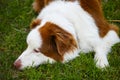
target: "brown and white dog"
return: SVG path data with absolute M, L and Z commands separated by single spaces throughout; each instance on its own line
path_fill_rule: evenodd
M 21 70 L 27 67 L 35 67 L 41 64 L 49 62 L 49 63 L 53 63 L 58 61 L 63 63 L 73 59 L 80 55 L 78 53 L 82 52 L 86 53 L 90 51 L 94 51 L 95 55 L 94 59 L 97 67 L 102 68 L 109 66 L 108 60 L 107 59 L 107 55 L 111 48 L 115 43 L 120 42 L 120 40 L 117 33 L 118 33 L 118 28 L 114 25 L 110 24 L 105 20 L 101 7 L 101 1 L 99 0 L 35 0 L 34 4 L 33 2 L 33 7 L 35 11 L 39 13 L 37 17 L 31 24 L 31 30 L 27 37 L 27 42 L 28 46 L 27 48 L 20 56 L 15 62 L 14 65 L 16 68 Z M 43 9 L 41 8 L 44 7 Z

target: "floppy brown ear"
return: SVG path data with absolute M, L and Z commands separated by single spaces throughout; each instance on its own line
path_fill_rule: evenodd
M 77 48 L 77 45 L 75 40 L 71 34 L 67 33 L 63 32 L 65 33 L 57 33 L 56 36 L 55 40 L 57 49 L 59 54 L 62 56 L 67 52 L 72 51 L 76 48 Z
M 31 23 L 30 25 L 30 29 L 33 29 L 34 28 L 41 23 L 41 20 L 39 19 L 34 19 Z

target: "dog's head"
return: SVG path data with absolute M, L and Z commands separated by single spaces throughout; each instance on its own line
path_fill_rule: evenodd
M 73 35 L 67 31 L 63 29 L 59 26 L 50 22 L 42 22 L 41 20 L 37 19 L 33 21 L 31 25 L 31 29 L 32 29 L 28 35 L 27 38 L 27 42 L 28 46 L 26 50 L 21 54 L 15 62 L 14 65 L 17 69 L 24 69 L 26 67 L 34 67 L 47 62 L 51 63 L 57 61 L 62 62 L 64 59 L 64 54 L 74 50 L 74 49 L 78 47 L 77 46 L 76 41 Z

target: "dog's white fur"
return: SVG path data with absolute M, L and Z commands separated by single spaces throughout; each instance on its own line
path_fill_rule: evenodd
M 95 51 L 95 57 L 94 57 L 96 64 L 97 67 L 103 68 L 110 65 L 109 64 L 107 59 L 107 55 L 114 43 L 120 42 L 120 40 L 115 31 L 111 30 L 107 33 L 104 38 L 101 38 L 99 34 L 98 28 L 95 23 L 94 19 L 92 18 L 90 14 L 89 14 L 85 11 L 83 9 L 76 0 L 76 2 L 54 1 L 44 8 L 38 16 L 37 19 L 41 19 L 42 20 L 40 25 L 39 25 L 34 29 L 30 32 L 27 38 L 28 47 L 17 60 L 20 59 L 21 61 L 21 65 L 20 69 L 23 69 L 28 66 L 33 66 L 31 67 L 37 66 L 44 63 L 48 62 L 52 63 L 56 61 L 55 60 L 46 56 L 39 52 L 39 53 L 34 52 L 34 49 L 41 47 L 42 41 L 41 36 L 39 33 L 38 29 L 43 26 L 46 22 L 51 22 L 59 26 L 63 29 L 72 34 L 72 35 L 75 39 L 79 48 L 69 53 L 65 53 L 63 62 L 67 62 L 79 56 L 79 53 L 82 52 L 86 53 L 90 51 Z

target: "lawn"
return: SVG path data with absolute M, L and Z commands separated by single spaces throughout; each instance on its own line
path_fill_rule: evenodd
M 119 43 L 112 47 L 112 51 L 111 52 L 108 56 L 110 67 L 107 68 L 103 70 L 101 70 L 95 67 L 95 64 L 93 58 L 94 56 L 92 51 L 91 54 L 81 54 L 80 57 L 77 58 L 65 64 L 60 63 L 50 64 L 44 64 L 37 68 L 33 68 L 27 69 L 23 71 L 16 70 L 13 66 L 13 63 L 16 59 L 22 52 L 26 47 L 26 37 L 30 30 L 29 27 L 31 20 L 37 16 L 35 12 L 32 10 L 32 6 L 31 5 L 33 0 L 0 0 L 0 80 L 120 80 L 120 43 Z M 108 0 L 108 2 L 102 2 L 103 6 L 104 13 L 107 20 L 120 20 L 120 0 Z M 120 23 L 118 22 L 111 22 L 113 23 L 119 26 L 120 26 Z

